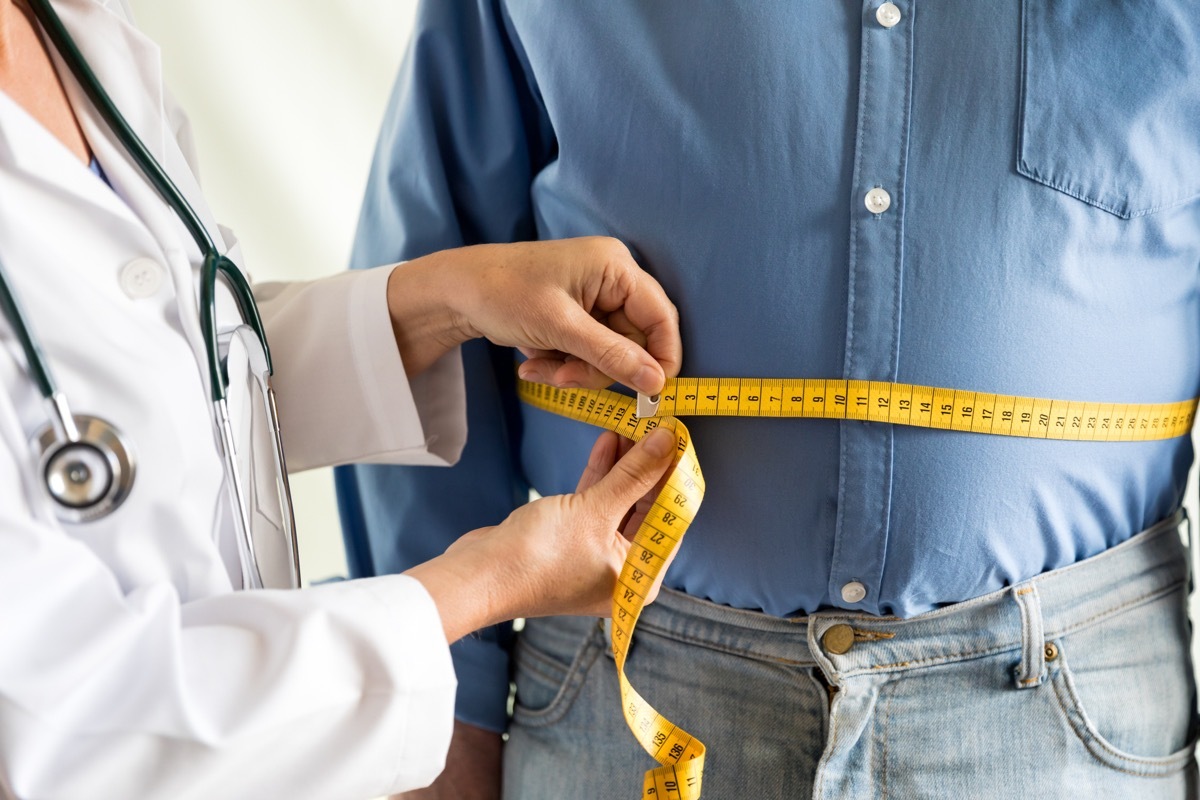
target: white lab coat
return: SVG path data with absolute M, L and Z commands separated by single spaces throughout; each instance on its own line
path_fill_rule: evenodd
M 102 183 L 31 117 L 0 91 L 0 254 L 61 387 L 77 412 L 101 416 L 121 428 L 137 449 L 137 483 L 119 511 L 94 524 L 59 524 L 37 478 L 28 436 L 48 419 L 9 326 L 0 321 L 0 796 L 26 798 L 222 798 L 364 798 L 424 785 L 441 769 L 452 726 L 454 676 L 436 607 L 418 582 L 398 575 L 290 592 L 238 592 L 237 552 L 205 386 L 206 364 L 197 316 L 195 247 L 175 216 L 141 177 L 59 61 L 59 70 L 89 142 L 117 192 Z M 384 294 L 388 269 L 257 288 L 276 366 L 275 387 L 291 469 L 354 461 L 444 464 L 456 460 L 466 434 L 461 365 L 456 351 L 410 385 L 394 344 Z M 159 49 L 133 27 L 120 0 L 57 0 L 54 5 L 113 99 L 236 261 L 236 244 L 212 219 L 194 177 L 187 126 L 161 84 Z M 162 285 L 151 297 L 138 297 L 158 276 Z

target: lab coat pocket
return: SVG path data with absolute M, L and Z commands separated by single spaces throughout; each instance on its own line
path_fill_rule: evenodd
M 1194 201 L 1200 194 L 1200 19 L 1192 0 L 1023 0 L 1023 60 L 1017 160 L 1018 173 L 1126 220 Z

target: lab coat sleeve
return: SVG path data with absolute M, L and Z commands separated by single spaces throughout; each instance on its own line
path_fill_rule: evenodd
M 7 399 L 0 399 L 0 680 L 0 795 L 47 800 L 90 797 L 186 800 L 286 798 L 290 800 L 359 800 L 426 785 L 441 770 L 450 739 L 455 680 L 437 609 L 418 581 L 399 575 L 288 592 L 264 591 L 232 593 L 183 604 L 169 582 L 124 589 L 91 550 L 48 520 L 32 491 L 33 464 Z
M 290 471 L 354 462 L 436 465 L 447 465 L 457 461 L 466 439 L 466 407 L 461 356 L 456 348 L 410 382 L 397 347 L 387 306 L 386 285 L 393 266 L 349 272 L 310 282 L 258 285 L 255 291 L 268 336 L 274 365 L 273 379 L 286 455 Z

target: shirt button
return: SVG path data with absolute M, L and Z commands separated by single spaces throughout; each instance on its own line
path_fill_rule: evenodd
M 830 627 L 822 636 L 822 645 L 829 654 L 839 655 L 846 654 L 854 645 L 854 632 L 851 626 L 846 624 L 837 624 Z
M 885 190 L 877 187 L 870 190 L 865 196 L 865 204 L 867 209 L 874 214 L 881 214 L 889 209 L 891 202 L 890 194 Z
M 127 296 L 133 299 L 142 299 L 151 297 L 157 293 L 162 286 L 164 269 L 158 262 L 150 258 L 142 257 L 133 260 L 122 267 L 119 274 L 119 282 L 122 289 Z
M 879 24 L 885 28 L 892 28 L 900 22 L 901 18 L 901 13 L 899 8 L 892 2 L 886 2 L 879 6 L 876 13 L 876 17 Z
M 867 595 L 867 590 L 864 584 L 858 581 L 851 581 L 844 585 L 841 590 L 841 598 L 847 603 L 860 603 Z

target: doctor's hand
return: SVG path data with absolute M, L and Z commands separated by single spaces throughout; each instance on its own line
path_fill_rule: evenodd
M 447 640 L 452 642 L 476 629 L 510 618 L 560 614 L 610 615 L 614 586 L 630 547 L 630 543 L 673 461 L 676 441 L 673 433 L 657 429 L 631 448 L 628 441 L 608 431 L 598 438 L 575 494 L 543 498 L 517 510 L 499 526 L 474 531 L 458 540 L 445 554 L 405 573 L 423 582 L 439 609 Z M 500 800 L 502 746 L 501 735 L 457 720 L 445 770 L 430 787 L 391 798 L 395 800 Z M 653 600 L 659 590 L 657 581 L 648 597 Z
M 598 438 L 575 494 L 543 498 L 514 511 L 501 525 L 471 532 L 458 540 L 446 553 L 405 573 L 422 582 L 439 609 L 447 640 L 451 642 L 481 627 L 511 618 L 561 614 L 610 615 L 614 587 L 634 536 L 674 458 L 676 439 L 671 432 L 659 429 L 630 448 L 628 441 L 608 431 Z M 393 798 L 397 800 L 500 800 L 501 736 L 457 720 L 445 770 L 430 787 Z M 651 589 L 650 601 L 657 595 L 658 583 Z
M 665 378 L 678 375 L 682 354 L 677 310 L 656 280 L 637 265 L 622 242 L 605 236 L 563 240 L 474 246 L 439 252 L 397 266 L 388 281 L 388 300 L 397 341 L 409 377 L 417 375 L 453 347 L 469 339 L 483 337 L 495 343 L 519 348 L 529 359 L 520 366 L 521 377 L 562 387 L 604 388 L 615 381 L 650 395 L 662 389 Z
M 613 590 L 635 533 L 659 483 L 664 480 L 676 449 L 676 438 L 670 430 L 653 430 L 618 460 L 619 437 L 607 432 L 597 440 L 577 493 L 543 498 L 517 509 L 499 526 L 476 530 L 461 537 L 442 556 L 406 571 L 424 585 L 437 605 L 448 641 L 452 642 L 477 629 L 508 619 L 560 614 L 598 616 L 610 616 Z

